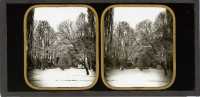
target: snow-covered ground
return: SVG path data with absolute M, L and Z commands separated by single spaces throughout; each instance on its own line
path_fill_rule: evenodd
M 41 70 L 37 69 L 33 70 L 32 75 L 31 82 L 35 85 L 39 87 L 86 87 L 92 84 L 95 79 L 95 72 L 94 72 L 91 70 L 89 75 L 86 74 L 86 70 L 84 69 L 77 69 L 73 68 L 62 70 L 59 68 L 54 68 L 56 69 L 51 69 Z
M 142 70 L 142 71 L 136 68 L 137 69 L 131 69 L 117 70 L 113 70 L 106 74 L 106 79 L 109 84 L 114 87 L 158 87 L 166 85 L 167 81 L 165 77 L 164 76 L 164 72 L 163 70 L 153 69 L 146 69 Z

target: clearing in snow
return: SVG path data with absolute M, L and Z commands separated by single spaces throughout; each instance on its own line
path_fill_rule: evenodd
M 142 70 L 135 68 L 137 69 L 127 69 L 121 70 L 115 69 L 117 70 L 111 70 L 110 72 L 106 73 L 106 79 L 107 83 L 113 87 L 160 87 L 166 85 L 168 81 L 165 77 L 164 75 L 164 71 L 163 70 L 155 69 L 146 69 Z
M 42 87 L 86 87 L 90 85 L 94 82 L 96 76 L 94 71 L 90 70 L 90 75 L 87 75 L 85 69 L 79 69 L 73 68 L 62 70 L 60 68 L 57 68 L 53 69 L 44 69 L 46 70 L 34 69 L 32 72 L 32 76 L 31 81 L 35 86 Z

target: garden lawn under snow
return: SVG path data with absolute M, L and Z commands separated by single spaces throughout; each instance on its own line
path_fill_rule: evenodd
M 91 70 L 89 75 L 86 74 L 86 70 L 84 69 L 77 69 L 73 68 L 62 70 L 60 68 L 56 68 L 54 69 L 49 69 L 43 70 L 37 69 L 33 70 L 32 75 L 32 80 L 31 82 L 35 85 L 39 87 L 86 87 L 92 84 L 95 79 L 95 73 Z
M 122 70 L 113 70 L 106 74 L 106 79 L 109 84 L 114 87 L 158 87 L 166 85 L 167 81 L 165 77 L 164 76 L 164 72 L 163 70 L 153 69 L 145 69 L 141 71 L 142 70 L 136 69 L 126 69 Z

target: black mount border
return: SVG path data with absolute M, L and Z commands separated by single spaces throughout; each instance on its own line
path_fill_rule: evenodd
M 147 95 L 154 96 L 175 96 L 175 95 L 179 96 L 196 95 L 200 95 L 200 52 L 199 54 L 200 46 L 200 41 L 199 36 L 200 38 L 199 29 L 199 3 L 200 5 L 199 0 L 0 0 L 0 77 L 0 83 L 1 96 L 4 97 L 18 97 L 22 96 L 31 97 L 52 97 L 56 96 L 63 97 L 71 96 L 69 97 L 86 96 L 92 96 L 96 95 L 96 97 L 105 96 L 125 96 L 149 96 Z M 4 64 L 7 64 L 7 32 L 6 11 L 7 13 L 6 4 L 13 4 L 17 4 L 15 3 L 24 4 L 31 4 L 38 3 L 42 4 L 49 3 L 81 3 L 85 4 L 94 3 L 113 3 L 117 4 L 122 3 L 194 3 L 195 19 L 195 85 L 196 85 L 194 91 L 96 91 L 71 91 L 66 93 L 66 92 L 15 92 L 9 92 L 7 89 L 7 66 Z

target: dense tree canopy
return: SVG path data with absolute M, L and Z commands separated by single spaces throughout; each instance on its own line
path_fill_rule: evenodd
M 135 68 L 137 67 L 141 69 L 141 70 L 147 68 L 160 68 L 164 69 L 166 75 L 169 75 L 170 70 L 172 70 L 173 60 L 173 27 L 173 20 L 171 15 L 169 11 L 164 11 L 159 14 L 156 18 L 155 21 L 150 21 L 152 20 L 145 19 L 137 24 L 135 28 L 133 29 L 127 21 L 122 21 L 115 23 L 117 25 L 114 25 L 113 20 L 113 9 L 109 10 L 109 12 L 108 10 L 104 19 L 105 23 L 104 24 L 105 31 L 104 38 L 105 54 L 104 58 L 105 62 L 107 68 Z
M 95 17 L 93 13 L 89 8 L 86 13 L 80 13 L 76 21 L 65 20 L 59 24 L 56 32 L 51 26 L 48 22 L 44 20 L 40 21 L 35 21 L 31 18 L 30 18 L 32 25 L 29 26 L 33 27 L 33 28 L 32 32 L 30 29 L 29 33 L 31 37 L 28 38 L 29 41 L 28 44 L 30 56 L 27 58 L 31 58 L 29 62 L 31 68 L 40 68 L 44 69 L 49 68 L 59 67 L 62 69 L 73 67 L 78 67 L 78 65 L 82 65 L 82 67 L 86 69 L 86 73 L 89 74 L 89 69 L 95 70 L 96 62 L 95 43 L 96 43 L 95 39 L 96 35 L 96 22 Z M 32 15 L 35 13 L 31 14 Z

